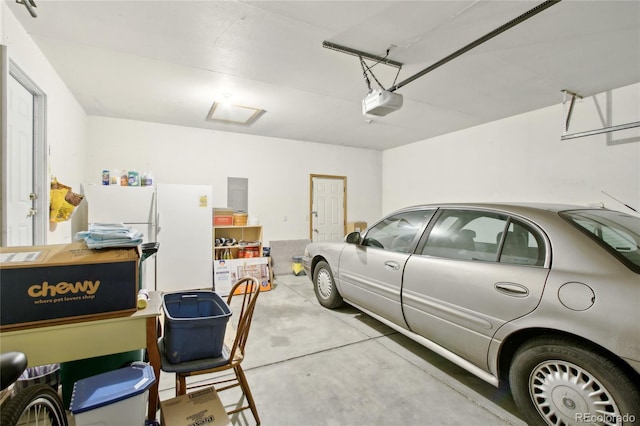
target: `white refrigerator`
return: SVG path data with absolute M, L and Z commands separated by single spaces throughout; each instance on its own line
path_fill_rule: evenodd
M 213 283 L 212 205 L 211 207 L 213 190 L 211 185 L 158 184 L 156 188 L 157 216 L 157 240 L 159 244 L 159 249 L 157 255 L 157 289 L 161 291 L 176 291 L 194 289 L 203 289 L 212 290 Z
M 156 219 L 156 196 L 154 187 L 131 187 L 112 185 L 107 186 L 90 184 L 85 187 L 85 195 L 88 208 L 88 223 L 122 223 L 144 233 L 143 242 L 155 242 L 157 234 Z M 156 289 L 156 256 L 152 256 L 145 259 L 142 263 L 141 273 L 142 287 L 151 290 Z

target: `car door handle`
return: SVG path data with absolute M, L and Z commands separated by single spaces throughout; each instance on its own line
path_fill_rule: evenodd
M 497 291 L 504 294 L 511 296 L 518 297 L 525 297 L 529 294 L 529 290 L 524 286 L 520 284 L 508 282 L 497 282 L 494 286 Z
M 385 263 L 385 267 L 388 269 L 393 270 L 397 270 L 399 269 L 399 265 L 397 262 L 391 261 L 386 261 Z

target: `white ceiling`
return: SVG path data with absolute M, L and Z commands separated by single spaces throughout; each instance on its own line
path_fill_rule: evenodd
M 384 117 L 363 117 L 360 102 L 368 92 L 358 58 L 321 47 L 323 40 L 382 56 L 391 47 L 389 58 L 403 63 L 397 83 L 413 75 L 541 3 L 537 1 L 171 1 L 64 1 L 36 0 L 38 18 L 31 18 L 25 7 L 12 0 L 5 0 L 26 31 L 30 34 L 88 114 L 383 150 L 562 102 L 563 88 L 587 96 L 640 81 L 640 1 L 563 1 L 396 91 L 404 96 L 403 108 Z M 213 102 L 221 100 L 228 93 L 233 103 L 267 110 L 251 127 L 205 121 Z M 397 70 L 381 64 L 372 69 L 383 87 L 392 87 Z

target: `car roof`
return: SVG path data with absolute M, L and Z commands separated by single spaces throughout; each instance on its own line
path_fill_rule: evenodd
M 513 202 L 472 202 L 466 203 L 456 202 L 454 203 L 444 203 L 422 204 L 404 208 L 397 211 L 420 209 L 421 208 L 472 208 L 497 210 L 526 215 L 529 214 L 539 214 L 543 212 L 551 212 L 555 213 L 570 210 L 603 210 L 603 207 L 584 206 L 568 204 L 552 203 L 535 203 Z

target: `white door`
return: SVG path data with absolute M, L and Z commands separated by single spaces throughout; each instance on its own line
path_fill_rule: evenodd
M 312 177 L 312 210 L 311 214 L 312 234 L 312 241 L 339 241 L 344 238 L 345 226 L 345 189 L 344 178 L 339 177 L 335 178 L 327 177 Z
M 34 128 L 33 124 L 34 116 L 34 96 L 11 75 L 8 79 L 7 112 L 8 129 L 7 136 L 7 202 L 7 246 L 29 246 L 34 244 L 34 217 L 35 213 L 34 204 L 34 173 L 33 169 L 34 139 Z

